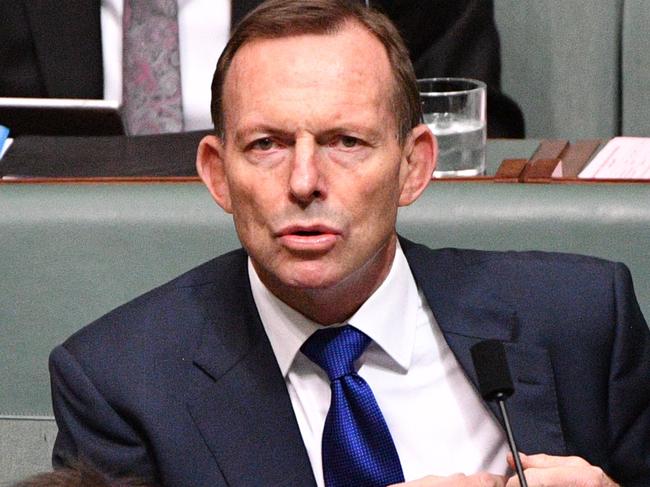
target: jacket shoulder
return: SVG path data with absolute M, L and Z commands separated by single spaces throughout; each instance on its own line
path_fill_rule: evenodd
M 186 343 L 192 346 L 206 322 L 213 320 L 215 316 L 238 312 L 233 307 L 242 306 L 246 301 L 245 297 L 250 293 L 247 274 L 247 254 L 239 249 L 210 260 L 112 310 L 70 336 L 63 345 L 71 354 L 88 352 L 100 344 L 103 349 L 125 349 L 125 343 L 138 343 L 145 347 L 167 343 L 171 348 L 176 344 Z

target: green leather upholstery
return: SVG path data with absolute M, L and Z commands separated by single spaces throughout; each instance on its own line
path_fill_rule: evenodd
M 13 418 L 0 415 L 0 486 L 7 486 L 18 480 L 34 474 L 50 470 L 50 457 L 57 431 L 56 423 L 53 418 L 39 418 L 19 417 Z
M 650 23 L 650 3 L 646 0 L 625 0 L 623 14 L 622 65 L 622 131 L 624 135 L 650 137 L 650 36 L 648 30 Z
M 495 0 L 495 15 L 501 40 L 503 90 L 519 103 L 524 113 L 527 137 L 546 138 L 607 138 L 617 135 L 650 137 L 650 37 L 647 32 L 650 21 L 650 2 L 644 0 Z
M 644 11 L 647 19 L 650 3 L 645 0 L 634 2 L 622 0 L 495 0 L 495 14 L 501 40 L 502 70 L 502 89 L 518 102 L 524 113 L 527 137 L 550 138 L 606 138 L 619 134 L 619 116 L 621 105 L 619 94 L 621 80 L 620 47 L 623 30 L 622 20 L 623 4 L 636 3 L 635 11 Z M 638 42 L 644 42 L 647 48 L 647 22 L 639 24 L 638 33 L 631 35 Z M 647 69 L 644 74 L 647 83 Z
M 51 418 L 47 358 L 51 348 L 79 328 L 110 309 L 208 259 L 238 246 L 232 222 L 212 201 L 206 189 L 198 183 L 179 184 L 9 185 L 0 186 L 0 287 L 0 453 L 0 484 L 47 468 L 56 428 Z M 453 246 L 492 249 L 536 249 L 585 253 L 622 261 L 631 267 L 639 299 L 646 315 L 650 315 L 650 204 L 650 185 L 613 184 L 558 185 L 454 183 L 433 183 L 416 205 L 400 210 L 398 223 L 401 234 L 434 247 Z

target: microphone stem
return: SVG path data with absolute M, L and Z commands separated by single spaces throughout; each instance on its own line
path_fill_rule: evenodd
M 514 461 L 516 471 L 521 487 L 528 487 L 521 463 L 515 441 L 512 431 L 504 400 L 501 398 L 497 398 L 496 400 L 503 418 L 508 442 Z

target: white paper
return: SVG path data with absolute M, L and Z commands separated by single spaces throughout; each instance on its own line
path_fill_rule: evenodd
M 605 146 L 580 173 L 578 177 L 586 179 L 650 179 L 650 138 L 634 137 L 617 137 L 610 140 Z

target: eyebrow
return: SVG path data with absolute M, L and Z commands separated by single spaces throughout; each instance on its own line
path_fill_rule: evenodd
M 330 128 L 315 135 L 317 139 L 330 137 L 342 133 L 357 133 L 370 142 L 378 141 L 381 137 L 381 132 L 379 129 L 367 127 L 364 127 L 354 124 L 343 125 Z
M 329 137 L 339 134 L 352 133 L 356 133 L 370 141 L 376 141 L 380 139 L 382 135 L 380 129 L 361 125 L 361 124 L 352 123 L 337 125 L 314 134 L 316 140 Z M 266 124 L 262 124 L 244 128 L 235 132 L 233 139 L 235 143 L 246 140 L 253 134 L 268 134 L 269 137 L 279 137 L 285 139 L 291 139 L 295 137 L 295 132 L 285 130 Z
M 269 134 L 269 136 L 289 136 L 289 132 L 283 131 L 276 128 L 271 127 L 270 125 L 261 124 L 237 130 L 234 134 L 233 139 L 235 143 L 246 139 L 252 135 L 257 133 L 264 134 Z

